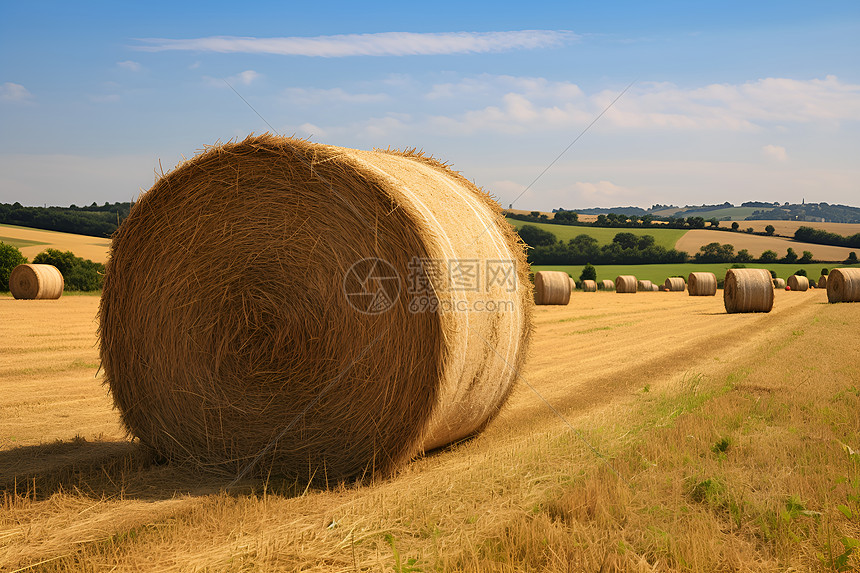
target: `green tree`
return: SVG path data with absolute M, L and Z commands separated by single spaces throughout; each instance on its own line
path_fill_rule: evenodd
M 807 272 L 805 269 L 801 268 L 802 269 L 797 270 L 794 274 L 798 276 L 802 276 L 806 277 L 807 276 Z
M 821 271 L 821 275 L 826 276 L 829 274 L 829 269 L 827 268 L 822 268 Z
M 735 258 L 736 261 L 741 263 L 752 262 L 753 258 L 747 249 L 741 249 L 737 254 Z
M 732 231 L 738 231 L 739 227 L 740 227 L 739 223 L 735 221 L 736 222 L 732 222 L 731 227 Z
M 703 217 L 696 216 L 694 217 L 689 217 L 687 220 L 687 224 L 693 229 L 701 229 L 705 227 L 705 221 Z
M 713 242 L 701 247 L 699 252 L 694 255 L 694 261 L 702 263 L 711 263 L 730 262 L 735 259 L 734 246 L 730 244 L 721 244 L 717 242 Z
M 803 251 L 803 253 L 798 262 L 804 264 L 811 263 L 813 259 L 813 253 L 809 251 Z
M 715 228 L 720 226 L 720 221 L 716 218 L 712 218 L 708 221 L 710 224 L 710 226 Z
M 613 239 L 613 243 L 617 243 L 622 249 L 634 249 L 638 246 L 639 242 L 639 238 L 635 234 L 627 232 L 622 232 L 616 234 Z
M 27 263 L 27 259 L 22 254 L 18 248 L 12 245 L 6 244 L 0 241 L 0 291 L 5 292 L 9 291 L 9 279 L 12 271 L 17 265 Z
M 104 265 L 75 256 L 71 251 L 62 252 L 56 249 L 47 249 L 34 257 L 33 262 L 37 264 L 49 264 L 55 266 L 63 276 L 66 290 L 90 291 L 99 290 L 103 285 Z
M 847 263 L 845 264 L 855 264 L 858 262 L 858 258 L 856 252 L 851 251 L 853 252 L 850 252 L 848 257 L 845 262 Z
M 766 250 L 760 255 L 759 260 L 761 262 L 776 262 L 778 259 L 778 254 L 774 251 L 770 250 Z
M 524 225 L 519 230 L 519 235 L 526 244 L 532 247 L 545 246 L 553 245 L 557 240 L 554 234 L 550 232 L 533 225 Z
M 786 256 L 782 258 L 781 262 L 786 263 L 793 263 L 797 261 L 798 257 L 796 253 L 790 246 L 787 250 Z
M 765 227 L 765 231 L 768 236 L 772 236 L 774 234 L 775 230 L 774 226 L 769 224 Z
M 595 267 L 588 262 L 584 267 L 581 273 L 579 278 L 579 282 L 582 282 L 584 280 L 597 280 L 597 275 Z

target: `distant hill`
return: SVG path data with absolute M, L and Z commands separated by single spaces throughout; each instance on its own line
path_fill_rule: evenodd
M 74 205 L 67 207 L 52 206 L 48 207 L 28 207 L 16 202 L 12 204 L 0 203 L 0 224 L 12 225 L 103 238 L 109 238 L 129 213 L 132 204 L 127 202 L 123 203 L 105 204 L 100 206 L 95 203 L 87 207 L 78 207 Z
M 860 208 L 843 205 L 833 205 L 825 203 L 784 204 L 752 201 L 736 206 L 728 202 L 711 205 L 687 205 L 683 207 L 657 204 L 648 209 L 629 206 L 623 207 L 601 208 L 563 209 L 581 214 L 596 215 L 613 213 L 634 216 L 651 215 L 657 219 L 701 217 L 707 220 L 714 219 L 725 221 L 730 220 L 774 220 L 843 223 L 860 223 Z M 553 209 L 554 213 L 562 209 Z

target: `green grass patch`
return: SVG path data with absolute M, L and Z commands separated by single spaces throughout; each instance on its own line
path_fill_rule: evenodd
M 656 244 L 672 250 L 680 238 L 687 233 L 687 229 L 634 228 L 610 228 L 583 226 L 574 226 L 543 223 L 534 223 L 513 219 L 505 219 L 518 230 L 524 225 L 532 225 L 554 234 L 556 238 L 566 243 L 578 235 L 585 234 L 595 238 L 600 245 L 610 244 L 617 233 L 628 232 L 637 236 L 650 235 L 654 236 Z
M 752 215 L 754 211 L 762 209 L 753 207 L 734 207 L 707 211 L 696 211 L 692 210 L 676 214 L 676 216 L 687 218 L 693 216 L 699 216 L 707 220 L 714 218 L 721 219 L 729 216 L 733 220 L 743 220 L 748 216 Z M 723 222 L 721 225 L 725 225 Z
M 727 269 L 732 268 L 732 263 L 697 264 L 693 263 L 680 263 L 676 264 L 607 265 L 595 265 L 598 281 L 606 279 L 613 280 L 620 275 L 633 275 L 640 279 L 648 280 L 661 285 L 668 276 L 682 276 L 686 279 L 691 272 L 712 272 L 719 278 L 724 277 Z M 800 269 L 805 269 L 811 281 L 817 281 L 822 268 L 841 268 L 852 267 L 848 265 L 829 265 L 825 263 L 799 264 L 774 264 L 746 263 L 747 268 L 764 268 L 775 271 L 778 277 L 786 279 Z M 580 276 L 584 265 L 532 265 L 531 271 L 553 270 L 565 272 L 576 279 Z M 852 265 L 859 269 L 860 265 Z
M 43 242 L 30 240 L 0 236 L 0 242 L 19 248 L 40 245 L 45 245 L 50 244 Z

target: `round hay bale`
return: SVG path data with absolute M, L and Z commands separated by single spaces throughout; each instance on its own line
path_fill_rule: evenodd
M 652 291 L 652 287 L 653 285 L 652 281 L 648 280 L 638 280 L 637 285 L 637 290 L 639 291 L 648 292 Z
M 636 293 L 637 291 L 638 283 L 636 277 L 631 275 L 619 275 L 615 281 L 615 289 L 617 293 Z
M 826 288 L 828 279 L 827 275 L 821 275 L 817 282 L 817 288 Z
M 715 296 L 717 289 L 717 279 L 714 273 L 708 272 L 694 272 L 689 274 L 688 279 L 688 294 L 691 296 Z
M 674 292 L 683 292 L 686 288 L 686 284 L 685 280 L 681 277 L 668 277 L 664 283 L 666 290 Z
M 784 279 L 780 278 L 774 278 L 773 280 L 772 278 L 773 285 L 775 289 L 784 289 L 786 286 L 786 282 Z
M 807 277 L 798 275 L 793 275 L 788 278 L 787 282 L 787 286 L 789 286 L 792 291 L 799 291 L 803 292 L 808 290 L 810 285 Z
M 285 475 L 316 482 L 389 475 L 417 454 L 479 432 L 493 419 L 507 398 L 524 359 L 530 328 L 532 296 L 523 248 L 491 198 L 444 164 L 412 152 L 351 150 L 266 134 L 208 148 L 161 178 L 138 201 L 113 237 L 99 313 L 102 367 L 115 403 L 128 432 L 166 457 L 237 477 L 248 475 Z M 570 294 L 564 273 L 563 292 Z
M 652 292 L 659 292 L 660 290 L 660 286 L 652 283 L 649 290 Z
M 540 271 L 535 274 L 534 293 L 535 303 L 538 305 L 568 305 L 571 294 L 570 283 L 571 279 L 566 273 L 558 271 Z
M 724 305 L 728 313 L 770 312 L 773 306 L 774 292 L 769 271 L 762 269 L 727 269 L 724 285 Z
M 55 266 L 47 264 L 22 264 L 15 267 L 12 271 L 9 278 L 9 289 L 15 299 L 60 299 L 64 289 L 64 277 Z
M 570 290 L 572 291 L 576 289 L 576 283 L 572 277 L 567 277 L 569 278 L 570 286 Z
M 832 303 L 841 302 L 860 302 L 860 268 L 838 268 L 830 271 L 827 281 L 827 291 L 828 301 Z
M 598 290 L 615 290 L 615 284 L 612 280 L 605 279 L 598 282 Z
M 597 282 L 593 280 L 584 280 L 582 283 L 582 290 L 585 292 L 596 292 L 598 287 Z

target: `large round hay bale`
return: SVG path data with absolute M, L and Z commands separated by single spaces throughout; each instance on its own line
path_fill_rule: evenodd
M 715 296 L 717 289 L 717 279 L 714 273 L 708 272 L 694 272 L 689 274 L 687 288 L 689 296 Z
M 605 279 L 598 282 L 598 290 L 615 290 L 615 284 L 612 280 Z
M 772 281 L 774 289 L 784 289 L 786 286 L 786 282 L 784 279 L 780 278 L 776 278 L 772 279 Z
M 752 269 L 743 268 L 739 269 L 727 269 L 724 285 L 724 305 L 728 313 L 770 312 L 773 306 L 774 292 L 769 271 L 762 269 Z
M 817 288 L 826 288 L 828 279 L 827 275 L 821 275 L 817 282 Z
M 15 299 L 59 299 L 64 291 L 64 277 L 55 266 L 47 264 L 22 264 L 15 267 L 12 271 L 9 278 L 9 289 Z
M 648 292 L 652 291 L 652 286 L 653 284 L 651 280 L 638 280 L 637 285 L 637 291 Z
M 668 277 L 664 283 L 665 288 L 669 291 L 676 292 L 681 292 L 685 290 L 686 286 L 685 280 L 681 277 Z
M 596 292 L 598 286 L 596 281 L 587 279 L 582 281 L 582 290 L 585 292 Z
M 540 271 L 535 274 L 534 291 L 535 304 L 540 305 L 568 305 L 571 294 L 570 281 L 572 280 L 566 273 L 558 271 Z
M 637 293 L 638 283 L 636 277 L 631 275 L 619 275 L 615 281 L 615 289 L 617 293 Z
M 793 275 L 788 278 L 787 282 L 787 286 L 789 286 L 792 291 L 808 291 L 810 284 L 808 278 L 804 276 L 798 275 Z
M 572 291 L 576 289 L 576 283 L 572 277 L 567 277 L 569 278 L 570 290 Z
M 832 303 L 841 302 L 860 302 L 860 268 L 838 268 L 830 271 L 827 281 L 827 291 L 828 301 Z
M 532 293 L 522 246 L 490 197 L 439 162 L 411 152 L 353 150 L 267 135 L 210 147 L 162 177 L 138 201 L 113 237 L 100 308 L 101 359 L 107 383 L 127 431 L 166 457 L 235 476 L 279 474 L 316 481 L 389 474 L 415 455 L 478 432 L 496 415 L 510 393 L 529 338 Z M 564 273 L 563 292 L 570 294 Z

